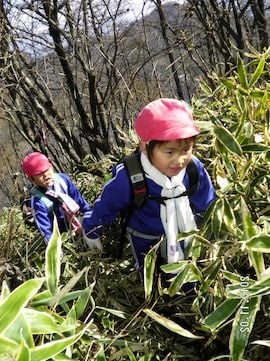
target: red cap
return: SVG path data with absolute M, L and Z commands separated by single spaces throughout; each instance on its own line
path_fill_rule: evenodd
M 33 176 L 37 175 L 44 172 L 49 169 L 52 165 L 49 159 L 43 154 L 39 152 L 33 152 L 25 157 L 22 163 L 22 169 L 25 174 L 30 177 Z
M 144 141 L 158 140 L 165 141 L 190 138 L 199 134 L 200 132 L 199 128 L 195 125 L 191 110 L 186 102 L 175 99 L 161 98 L 150 103 L 142 109 L 135 121 L 135 129 L 140 138 Z

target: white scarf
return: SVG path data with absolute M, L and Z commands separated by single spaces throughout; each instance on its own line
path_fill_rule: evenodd
M 176 198 L 174 198 L 186 191 L 186 189 L 183 183 L 183 179 L 186 172 L 186 168 L 182 169 L 179 174 L 170 178 L 165 175 L 152 165 L 145 154 L 141 153 L 141 162 L 147 178 L 149 178 L 162 187 L 161 196 L 172 198 L 165 201 L 165 206 L 161 203 L 160 210 L 161 220 L 164 228 L 167 240 L 167 260 L 169 264 L 184 259 L 184 254 L 180 244 L 181 243 L 177 241 L 179 232 L 188 232 L 196 229 L 196 223 L 189 202 L 188 196 L 183 196 Z M 186 247 L 191 237 L 185 238 L 185 247 Z
M 54 191 L 53 189 L 49 189 L 46 193 L 48 195 L 55 198 L 59 198 L 62 202 L 61 206 L 67 220 L 71 225 L 74 231 L 80 233 L 81 229 L 81 224 L 79 220 L 76 216 L 79 212 L 80 208 L 73 198 L 71 198 L 68 194 L 63 192 L 61 188 L 61 183 L 55 175 L 54 178 Z

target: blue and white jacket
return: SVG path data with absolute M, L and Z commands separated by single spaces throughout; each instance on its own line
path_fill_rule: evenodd
M 57 200 L 53 201 L 52 209 L 39 197 L 35 195 L 31 195 L 30 205 L 35 221 L 36 226 L 41 234 L 42 234 L 46 243 L 48 243 L 52 235 L 53 231 L 53 220 L 55 215 L 57 220 L 60 233 L 68 232 L 70 227 L 66 221 L 64 213 L 62 208 Z M 69 176 L 64 173 L 55 173 L 54 176 L 55 181 L 60 185 L 61 192 L 67 194 L 77 203 L 80 208 L 80 213 L 83 214 L 84 218 L 87 219 L 87 215 L 91 210 L 90 206 L 78 189 L 72 181 Z M 44 194 L 47 189 L 39 188 Z M 55 190 L 55 185 L 49 189 Z M 90 228 L 86 228 L 85 231 L 89 232 Z M 84 222 L 82 225 L 84 229 Z
M 126 208 L 132 204 L 132 190 L 128 174 L 123 163 L 116 165 L 112 172 L 112 179 L 105 184 L 101 193 L 94 203 L 89 217 L 85 222 L 86 228 L 91 230 L 87 235 L 89 238 L 94 239 L 100 236 L 102 231 L 102 227 L 113 222 L 120 213 L 120 211 Z M 143 234 L 154 236 L 158 238 L 164 235 L 164 229 L 161 221 L 160 212 L 160 204 L 154 200 L 149 199 L 143 207 L 135 209 L 129 222 L 128 226 L 134 230 Z M 215 199 L 215 191 L 209 176 L 202 163 L 196 157 L 192 157 L 197 167 L 199 175 L 199 185 L 197 191 L 189 197 L 190 204 L 194 214 L 200 213 L 204 213 Z M 152 180 L 147 178 L 148 194 L 160 196 L 162 188 Z M 149 240 L 146 239 L 141 241 L 148 244 L 145 251 L 143 246 L 138 246 L 138 252 L 146 251 L 149 247 Z M 189 185 L 189 180 L 186 172 L 183 182 L 187 189 Z

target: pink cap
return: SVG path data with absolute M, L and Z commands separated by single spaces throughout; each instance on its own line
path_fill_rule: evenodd
M 166 141 L 189 138 L 198 135 L 200 132 L 199 127 L 196 126 L 193 119 L 192 112 L 186 102 L 175 99 L 161 98 L 150 103 L 142 109 L 135 121 L 135 129 L 140 138 L 144 141 L 159 140 Z
M 33 152 L 25 157 L 22 163 L 22 169 L 25 174 L 30 177 L 33 176 L 37 175 L 44 172 L 49 169 L 52 165 L 49 159 L 43 154 L 39 152 Z

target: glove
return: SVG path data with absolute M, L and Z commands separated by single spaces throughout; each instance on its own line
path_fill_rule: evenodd
M 88 238 L 84 233 L 83 238 L 86 244 L 90 250 L 98 249 L 98 250 L 102 251 L 102 245 L 100 239 L 101 238 L 92 239 Z

